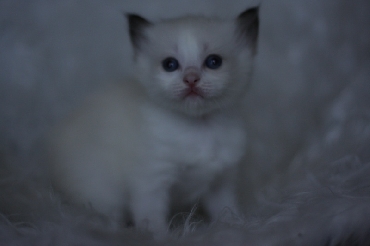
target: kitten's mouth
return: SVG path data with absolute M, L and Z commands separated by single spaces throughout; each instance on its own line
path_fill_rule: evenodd
M 201 89 L 200 89 L 196 87 L 193 87 L 189 88 L 185 90 L 184 91 L 183 95 L 183 99 L 190 98 L 204 98 L 204 94 Z

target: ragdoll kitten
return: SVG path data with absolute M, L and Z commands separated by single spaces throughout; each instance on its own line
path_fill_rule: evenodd
M 249 83 L 258 34 L 258 8 L 251 8 L 242 13 L 235 20 L 223 20 L 200 17 L 188 17 L 166 20 L 155 23 L 133 14 L 127 15 L 131 40 L 134 49 L 137 79 L 123 81 L 116 86 L 94 95 L 51 135 L 49 144 L 50 169 L 55 186 L 72 202 L 87 204 L 121 222 L 125 220 L 128 213 L 136 227 L 147 228 L 153 232 L 162 233 L 167 230 L 167 221 L 171 208 L 200 202 L 212 219 L 216 219 L 225 206 L 239 214 L 234 184 L 237 165 L 246 150 L 246 136 L 239 105 Z

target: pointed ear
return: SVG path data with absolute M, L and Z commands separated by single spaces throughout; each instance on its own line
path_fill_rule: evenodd
M 253 52 L 256 52 L 257 44 L 259 29 L 259 7 L 254 7 L 248 9 L 240 14 L 237 19 L 238 27 L 239 37 L 245 40 L 246 40 L 247 44 L 251 46 Z
M 129 31 L 130 38 L 131 42 L 135 49 L 139 49 L 142 42 L 146 41 L 148 39 L 147 38 L 144 33 L 145 29 L 149 26 L 153 24 L 150 22 L 138 15 L 127 13 L 129 14 L 125 14 L 128 21 Z

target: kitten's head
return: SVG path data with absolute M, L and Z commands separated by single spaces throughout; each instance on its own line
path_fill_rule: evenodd
M 232 106 L 246 92 L 251 73 L 253 57 L 256 51 L 259 21 L 258 14 L 258 8 L 251 8 L 242 13 L 235 20 L 223 20 L 200 17 L 186 17 L 153 23 L 137 15 L 128 14 L 130 38 L 134 48 L 138 79 L 143 85 L 152 99 L 164 106 L 192 116 L 199 116 Z

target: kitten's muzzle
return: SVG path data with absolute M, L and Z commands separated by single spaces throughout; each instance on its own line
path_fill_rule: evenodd
M 183 92 L 183 98 L 194 97 L 199 97 L 203 98 L 203 94 L 202 90 L 198 87 L 198 85 L 201 79 L 200 73 L 198 69 L 193 67 L 189 67 L 185 69 L 184 74 L 183 81 L 187 87 Z

